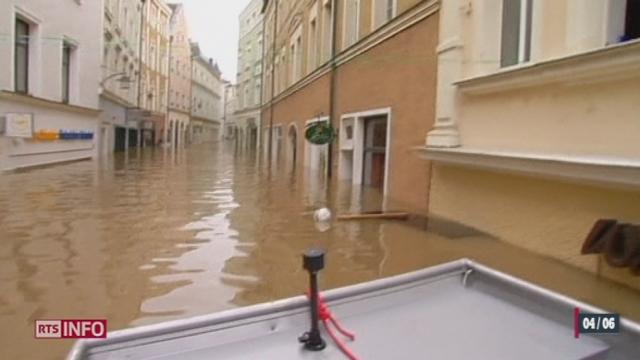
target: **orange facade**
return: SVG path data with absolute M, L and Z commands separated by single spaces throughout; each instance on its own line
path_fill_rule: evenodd
M 309 147 L 304 138 L 305 125 L 316 119 L 329 119 L 333 127 L 343 133 L 348 130 L 341 121 L 362 118 L 361 137 L 351 140 L 354 154 L 358 154 L 358 147 L 362 148 L 360 156 L 342 156 L 345 143 L 338 139 L 332 143 L 332 175 L 339 179 L 352 178 L 355 183 L 381 187 L 387 195 L 386 206 L 424 214 L 427 210 L 430 169 L 430 163 L 417 158 L 414 147 L 424 146 L 425 136 L 435 122 L 436 50 L 438 37 L 438 8 L 435 2 L 423 1 L 399 14 L 387 24 L 360 39 L 355 44 L 336 53 L 334 59 L 336 64 L 333 68 L 330 61 L 283 90 L 271 103 L 267 98 L 262 110 L 264 134 L 269 134 L 268 127 L 281 130 L 272 132 L 272 156 L 293 161 L 291 140 L 295 138 L 295 161 L 299 166 L 308 165 L 309 155 L 304 153 Z M 386 148 L 371 148 L 371 155 L 367 153 L 368 121 L 377 118 L 386 118 L 387 133 Z M 381 186 L 381 171 L 385 172 L 385 186 Z M 354 162 L 345 167 L 345 161 Z M 293 130 L 298 136 L 290 137 Z M 361 169 L 363 176 L 357 180 Z M 330 107 L 333 100 L 333 115 Z

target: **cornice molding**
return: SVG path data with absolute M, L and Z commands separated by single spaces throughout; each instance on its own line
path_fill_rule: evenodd
M 479 168 L 552 178 L 557 178 L 613 186 L 629 188 L 640 188 L 640 160 L 627 158 L 557 154 L 543 154 L 524 152 L 515 152 L 475 149 L 465 147 L 455 148 L 444 148 L 416 147 L 422 158 L 439 162 L 471 168 Z
M 574 54 L 559 58 L 504 69 L 494 73 L 461 80 L 454 83 L 464 94 L 473 95 L 479 95 L 556 83 L 562 83 L 566 85 L 578 85 L 623 79 L 631 76 L 640 74 L 640 40 L 628 42 L 609 46 L 583 53 Z
M 81 114 L 96 116 L 101 113 L 102 110 L 98 109 L 64 103 L 51 100 L 30 95 L 21 94 L 9 91 L 3 90 L 0 93 L 0 99 L 45 107 L 62 111 L 68 111 Z

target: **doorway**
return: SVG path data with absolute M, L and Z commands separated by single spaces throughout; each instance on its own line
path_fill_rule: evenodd
M 121 127 L 115 127 L 114 146 L 114 151 L 116 152 L 120 152 L 125 151 L 126 147 L 126 138 L 127 132 L 125 128 Z
M 289 146 L 290 151 L 289 152 L 289 156 L 292 166 L 294 167 L 296 166 L 297 156 L 297 130 L 294 124 L 290 125 L 288 134 Z
M 98 148 L 99 154 L 97 155 L 101 157 L 106 155 L 109 153 L 108 144 L 108 131 L 107 127 L 102 126 L 98 129 L 100 129 L 100 134 L 98 138 Z
M 257 127 L 253 126 L 249 128 L 249 148 L 253 150 L 256 150 L 257 146 L 258 132 Z
M 129 140 L 128 147 L 130 148 L 139 146 L 138 145 L 138 130 L 136 129 L 129 129 L 128 134 L 128 142 Z
M 385 182 L 385 178 L 387 138 L 387 115 L 364 118 L 365 131 L 364 132 L 363 157 L 363 184 L 369 186 L 381 189 L 384 189 Z

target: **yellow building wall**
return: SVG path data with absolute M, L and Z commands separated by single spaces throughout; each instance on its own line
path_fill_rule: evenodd
M 596 255 L 580 255 L 583 241 L 596 220 L 602 218 L 614 218 L 624 222 L 640 223 L 640 191 L 607 188 L 482 170 L 434 164 L 430 195 L 430 211 L 432 215 L 448 218 L 491 234 L 503 241 L 534 252 L 554 258 L 640 290 L 640 277 L 633 277 L 627 269 L 612 269 Z
M 609 156 L 636 159 L 640 154 L 640 142 L 638 138 L 640 131 L 640 74 L 629 73 L 626 78 L 588 84 L 565 82 L 508 91 L 491 93 L 486 95 L 464 95 L 461 102 L 459 128 L 463 146 L 491 150 L 531 152 L 539 154 L 559 154 L 589 156 Z

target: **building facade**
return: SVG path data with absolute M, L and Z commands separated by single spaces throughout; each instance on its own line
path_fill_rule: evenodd
M 102 55 L 102 68 L 100 92 L 100 128 L 99 133 L 100 141 L 98 151 L 102 156 L 116 151 L 122 151 L 129 147 L 141 145 L 139 128 L 139 124 L 128 116 L 132 110 L 138 107 L 139 82 L 137 81 L 140 67 L 140 45 L 142 40 L 140 31 L 143 19 L 143 3 L 139 0 L 105 0 L 104 5 L 103 19 L 104 29 L 104 49 Z
M 437 118 L 434 129 L 428 133 L 422 155 L 433 163 L 429 210 L 432 215 L 454 220 L 491 234 L 510 243 L 573 265 L 606 278 L 640 289 L 640 279 L 631 275 L 628 270 L 611 267 L 601 257 L 580 255 L 581 246 L 595 221 L 604 217 L 632 223 L 640 223 L 640 62 L 640 2 L 632 0 L 608 1 L 532 0 L 449 0 L 441 3 L 438 55 Z
M 138 94 L 138 108 L 130 113 L 129 118 L 135 121 L 140 132 L 140 139 L 143 146 L 150 145 L 156 145 L 162 142 L 167 131 L 165 127 L 167 123 L 166 119 L 168 112 L 169 48 L 169 23 L 172 12 L 170 7 L 161 0 L 144 0 L 143 13 L 142 53 L 140 84 L 140 90 Z
M 97 153 L 99 103 L 98 94 L 102 48 L 102 2 L 82 1 L 64 1 L 54 7 L 46 0 L 5 0 L 0 3 L 0 33 L 7 36 L 0 44 L 0 171 L 38 165 L 96 157 Z M 78 21 L 68 21 L 71 16 Z
M 209 142 L 218 140 L 222 133 L 222 124 L 224 112 L 223 105 L 224 88 L 220 70 L 211 58 L 204 57 L 197 43 L 191 43 L 191 67 L 191 137 L 194 142 Z
M 235 120 L 237 130 L 235 139 L 241 147 L 255 148 L 259 147 L 259 133 L 261 114 L 260 110 L 262 95 L 262 65 L 263 43 L 263 17 L 261 9 L 263 0 L 252 0 L 242 12 L 239 18 L 240 28 L 238 50 L 238 68 L 236 89 L 237 93 L 237 106 Z
M 232 139 L 235 140 L 238 129 L 236 122 L 237 100 L 237 96 L 236 92 L 237 86 L 231 83 L 227 82 L 224 86 L 224 122 L 224 138 L 230 140 Z
M 184 7 L 182 4 L 169 4 L 172 10 L 172 14 L 170 22 L 170 60 L 169 101 L 168 124 L 165 124 L 166 133 L 165 138 L 165 143 L 176 145 L 181 145 L 189 142 L 190 125 L 191 68 L 191 51 L 189 37 L 189 32 Z
M 306 167 L 306 172 L 314 181 L 326 174 L 357 186 L 376 188 L 385 196 L 382 204 L 375 204 L 371 210 L 383 208 L 398 208 L 417 213 L 427 213 L 429 165 L 415 156 L 413 148 L 424 143 L 424 135 L 434 123 L 436 78 L 436 50 L 438 35 L 439 1 L 400 0 L 380 0 L 338 1 L 332 0 L 298 1 L 265 1 L 265 49 L 264 58 L 262 124 L 264 142 L 263 151 L 273 162 L 282 161 Z M 329 145 L 314 145 L 305 139 L 305 127 L 316 122 L 328 122 L 340 136 Z M 358 204 L 361 192 L 353 191 L 353 204 Z

